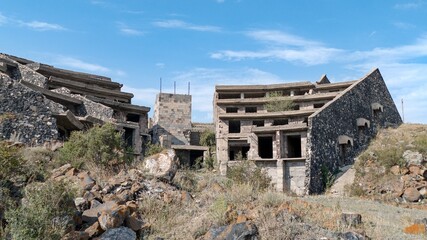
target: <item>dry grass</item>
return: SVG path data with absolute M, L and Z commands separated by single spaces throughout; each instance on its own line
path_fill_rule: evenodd
M 375 239 L 422 239 L 424 236 L 416 235 L 409 235 L 402 232 L 404 228 L 414 223 L 416 219 L 422 219 L 427 215 L 427 211 L 425 210 L 410 209 L 403 207 L 389 205 L 376 201 L 354 198 L 333 198 L 325 196 L 311 196 L 304 199 L 311 203 L 317 204 L 324 207 L 320 208 L 322 213 L 324 208 L 337 208 L 338 205 L 342 212 L 355 212 L 362 215 L 363 229 L 370 238 Z

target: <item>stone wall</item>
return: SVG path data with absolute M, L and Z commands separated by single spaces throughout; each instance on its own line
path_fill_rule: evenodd
M 172 141 L 171 139 L 173 145 L 188 145 L 189 143 L 188 139 L 185 135 L 186 130 L 190 130 L 192 128 L 191 121 L 191 95 L 172 94 L 166 93 L 159 93 L 156 98 L 154 113 L 153 140 L 155 143 L 159 142 L 159 137 L 162 135 L 172 135 Z
M 352 164 L 355 158 L 360 152 L 366 148 L 369 141 L 377 132 L 381 128 L 392 125 L 400 125 L 402 121 L 391 96 L 378 69 L 376 69 L 340 94 L 337 98 L 322 107 L 320 111 L 312 115 L 308 120 L 309 129 L 308 131 L 306 173 L 307 177 L 305 183 L 307 194 L 319 193 L 324 190 L 324 181 L 322 178 L 322 172 L 333 172 L 340 166 Z M 369 126 L 362 127 L 358 127 L 357 122 L 357 118 L 364 118 L 370 122 Z M 372 108 L 372 103 L 380 103 L 383 107 L 383 112 L 374 112 Z M 346 136 L 352 139 L 348 144 L 339 144 L 338 140 L 339 136 Z
M 4 74 L 0 73 L 0 139 L 22 142 L 26 144 L 35 145 L 39 145 L 50 140 L 56 139 L 58 134 L 56 123 L 56 119 L 52 117 L 52 112 L 49 106 L 54 106 L 55 104 L 43 96 L 42 93 L 34 91 L 28 88 Z

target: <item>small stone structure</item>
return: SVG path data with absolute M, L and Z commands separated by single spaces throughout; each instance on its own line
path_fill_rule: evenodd
M 153 143 L 157 143 L 166 148 L 171 148 L 176 151 L 182 165 L 191 166 L 195 164 L 197 158 L 204 158 L 207 156 L 209 148 L 199 144 L 200 134 L 207 129 L 211 129 L 213 132 L 213 124 L 191 123 L 191 95 L 164 93 L 159 93 L 156 97 L 154 112 L 153 127 L 151 127 Z
M 133 94 L 121 91 L 122 84 L 112 81 L 107 77 L 61 69 L 52 66 L 5 54 L 0 54 L 0 138 L 3 139 L 22 142 L 31 145 L 40 145 L 47 141 L 59 139 L 64 140 L 68 138 L 71 131 L 82 130 L 95 124 L 112 123 L 116 126 L 117 130 L 123 131 L 123 135 L 127 145 L 133 148 L 136 158 L 142 153 L 144 143 L 149 140 L 148 129 L 148 107 L 133 105 L 131 101 Z
M 292 191 L 299 195 L 319 193 L 324 190 L 326 182 L 325 176 L 336 171 L 340 167 L 353 163 L 355 156 L 365 149 L 370 140 L 380 128 L 400 125 L 402 121 L 378 68 L 359 80 L 335 83 L 330 83 L 325 74 L 317 83 L 306 82 L 266 85 L 217 85 L 214 97 L 214 121 L 216 130 L 217 146 L 216 152 L 221 174 L 226 174 L 228 166 L 238 160 L 247 159 L 254 161 L 256 165 L 265 169 L 272 178 L 273 183 L 278 191 Z M 293 109 L 276 112 L 268 112 L 265 105 L 272 101 L 286 101 L 293 101 Z M 280 93 L 281 97 L 269 98 L 269 93 Z

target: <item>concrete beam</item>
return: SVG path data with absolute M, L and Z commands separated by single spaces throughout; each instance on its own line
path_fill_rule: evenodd
M 317 90 L 321 90 L 338 89 L 344 89 L 349 87 L 358 81 L 347 81 L 345 82 L 332 83 L 326 84 L 320 84 L 315 86 L 315 89 Z
M 309 129 L 305 123 L 303 124 L 293 124 L 274 126 L 270 126 L 254 127 L 252 128 L 252 132 L 257 133 L 263 133 L 281 131 L 301 131 Z
M 223 92 L 238 92 L 236 93 L 245 92 L 258 92 L 273 91 L 291 89 L 301 89 L 299 88 L 308 89 L 313 88 L 316 86 L 312 83 L 307 81 L 308 82 L 302 82 L 288 83 L 280 84 L 258 85 L 216 85 L 215 87 L 215 91 L 220 93 Z
M 61 126 L 68 130 L 79 130 L 83 129 L 84 125 L 78 120 L 72 112 L 69 110 L 62 114 L 58 114 L 54 115 L 57 121 L 57 125 Z
M 267 118 L 271 119 L 278 118 L 282 118 L 300 116 L 308 116 L 316 112 L 318 110 L 316 109 L 307 109 L 303 110 L 298 110 L 284 111 L 278 112 L 256 113 L 227 113 L 219 114 L 219 118 L 224 120 L 229 119 L 262 119 Z
M 141 114 L 146 113 L 150 111 L 150 108 L 148 107 L 135 105 L 128 103 L 123 103 L 106 99 L 90 96 L 85 96 L 89 99 L 95 102 L 100 103 L 109 107 L 122 110 L 128 112 L 126 113 L 130 113 Z
M 171 148 L 175 150 L 189 150 L 204 151 L 208 151 L 209 149 L 209 147 L 193 145 L 171 145 Z
M 321 100 L 331 100 L 335 98 L 339 93 L 340 92 L 331 92 L 327 93 L 318 93 L 310 95 L 306 95 L 288 96 L 273 98 L 279 100 L 277 101 L 283 100 L 287 100 L 289 99 L 295 102 L 305 102 Z M 243 105 L 252 104 L 256 105 L 260 104 L 264 104 L 271 101 L 273 99 L 271 98 L 249 98 L 245 99 L 217 99 L 216 101 L 217 105 L 238 105 L 242 104 Z
M 40 92 L 47 98 L 53 101 L 64 105 L 68 105 L 69 104 L 74 105 L 74 106 L 83 104 L 83 101 L 67 96 L 57 93 L 53 92 L 49 90 L 35 85 L 25 81 L 21 81 L 20 83 L 36 91 Z
M 129 102 L 134 95 L 130 93 L 122 92 L 118 90 L 112 90 L 97 86 L 97 85 L 80 82 L 67 79 L 57 78 L 59 77 L 50 76 L 48 80 L 48 85 L 55 88 L 64 87 L 68 88 L 74 92 L 87 95 L 92 95 L 105 98 L 111 98 L 124 101 Z

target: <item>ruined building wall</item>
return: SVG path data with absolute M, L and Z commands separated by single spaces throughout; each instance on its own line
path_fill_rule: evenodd
M 42 93 L 34 91 L 28 88 L 4 74 L 0 72 L 0 139 L 16 141 L 31 145 L 39 145 L 50 140 L 57 139 L 58 131 L 57 132 L 56 119 L 52 116 L 52 112 L 49 106 L 55 105 L 53 102 L 45 98 Z
M 191 95 L 174 94 L 164 93 L 159 93 L 156 98 L 154 113 L 153 140 L 154 143 L 158 143 L 160 136 L 165 135 L 171 135 L 171 144 L 176 145 L 189 145 L 189 138 L 185 136 L 186 131 L 190 130 L 192 128 L 191 121 Z
M 346 90 L 338 97 L 321 108 L 320 111 L 310 116 L 308 121 L 309 127 L 308 133 L 306 171 L 307 176 L 305 184 L 306 188 L 308 194 L 319 193 L 323 191 L 324 185 L 322 178 L 322 169 L 332 172 L 341 166 L 353 163 L 355 158 L 361 151 L 365 149 L 371 138 L 375 136 L 379 128 L 385 127 L 391 125 L 400 125 L 402 121 L 397 109 L 381 75 L 378 68 Z M 339 144 L 338 137 L 344 135 L 352 139 L 348 144 Z M 357 124 L 357 118 L 363 118 L 369 121 L 366 126 L 360 127 Z M 382 111 L 374 111 L 371 104 L 378 103 L 383 107 Z

